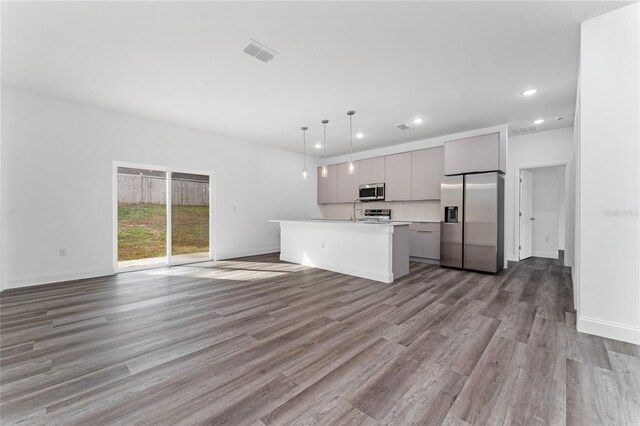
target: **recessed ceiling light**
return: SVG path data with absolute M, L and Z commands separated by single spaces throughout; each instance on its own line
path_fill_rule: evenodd
M 415 118 L 413 121 L 413 123 L 417 124 L 421 124 L 424 121 L 423 118 Z
M 313 146 L 317 149 L 321 149 L 322 148 L 322 144 L 318 142 L 319 143 L 317 143 Z
M 356 134 L 356 137 L 359 138 L 363 138 L 364 136 L 365 135 L 361 132 L 360 132 Z
M 563 117 L 555 117 L 555 121 L 556 119 L 558 121 L 563 119 Z
M 210 82 L 206 80 L 196 80 L 195 84 L 200 87 L 208 87 L 210 84 Z
M 537 89 L 531 88 L 532 89 L 528 89 L 522 92 L 522 95 L 526 96 L 530 96 L 535 94 L 537 91 Z
M 534 119 L 534 124 L 540 124 L 544 122 L 546 120 L 542 119 L 536 119 L 535 121 Z

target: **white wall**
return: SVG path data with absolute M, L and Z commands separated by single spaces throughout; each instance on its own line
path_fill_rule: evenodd
M 580 102 L 579 171 L 576 182 L 581 189 L 577 211 L 579 219 L 579 262 L 578 285 L 579 289 L 577 327 L 581 331 L 640 344 L 640 86 L 640 4 L 636 3 L 582 23 L 579 88 Z
M 4 235 L 3 220 L 3 204 L 2 199 L 3 171 L 2 161 L 3 157 L 2 142 L 1 132 L 2 124 L 2 118 L 0 113 L 0 291 L 4 290 L 3 267 L 3 258 L 4 248 L 3 240 L 2 236 Z M 0 99 L 2 95 L 2 88 L 0 85 Z M 1 111 L 1 105 L 0 108 Z
M 518 260 L 519 225 L 518 216 L 519 209 L 518 190 L 519 170 L 523 168 L 567 164 L 565 176 L 565 187 L 570 189 L 565 192 L 565 207 L 568 212 L 573 199 L 570 187 L 570 174 L 573 155 L 573 127 L 566 127 L 557 129 L 510 137 L 508 141 L 507 172 L 505 182 L 505 257 L 509 260 Z M 573 216 L 568 216 L 565 232 L 565 242 L 573 241 Z M 571 266 L 573 257 L 573 244 L 565 244 L 565 265 Z
M 567 195 L 566 188 L 570 183 L 570 176 L 567 180 L 568 173 L 565 167 L 556 167 L 558 187 L 558 250 L 565 250 L 566 232 L 566 226 L 567 214 L 566 216 L 567 204 L 571 202 L 571 201 Z
M 532 254 L 537 257 L 558 258 L 560 222 L 560 205 L 564 203 L 564 197 L 560 203 L 560 182 L 565 180 L 564 166 L 553 166 L 528 169 L 532 174 L 533 181 L 532 194 L 532 214 L 535 219 L 533 222 L 532 243 Z
M 215 191 L 215 251 L 218 258 L 272 251 L 279 249 L 278 225 L 266 221 L 270 219 L 317 216 L 315 172 L 305 181 L 301 179 L 302 156 L 295 153 L 142 119 L 3 87 L 2 94 L 2 242 L 4 287 L 8 288 L 113 273 L 112 186 L 112 163 L 119 161 L 213 172 Z M 58 257 L 60 247 L 67 248 L 67 257 Z M 308 169 L 315 169 L 316 160 L 308 159 Z

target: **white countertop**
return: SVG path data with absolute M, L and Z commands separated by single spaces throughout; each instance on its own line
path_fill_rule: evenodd
M 413 220 L 409 222 L 416 223 L 439 223 L 442 221 L 438 220 Z
M 283 222 L 302 223 L 325 224 L 339 224 L 351 226 L 383 226 L 387 227 L 392 226 L 407 226 L 411 224 L 411 222 L 392 221 L 365 221 L 361 220 L 354 222 L 350 220 L 330 219 L 321 219 L 298 219 L 276 220 L 270 220 L 270 222 L 275 222 L 279 223 Z

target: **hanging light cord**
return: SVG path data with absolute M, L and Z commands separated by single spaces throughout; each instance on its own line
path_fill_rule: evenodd
M 349 115 L 350 125 L 350 161 L 352 164 L 352 156 L 353 152 L 352 145 L 352 114 Z
M 306 130 L 309 128 L 305 126 L 300 128 L 303 132 L 303 166 L 302 175 L 303 179 L 307 179 L 306 160 Z
M 327 123 L 323 121 L 324 128 L 323 129 L 323 156 L 326 160 L 326 125 Z

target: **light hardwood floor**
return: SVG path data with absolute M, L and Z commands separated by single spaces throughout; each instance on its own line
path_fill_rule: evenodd
M 444 269 L 431 265 L 411 263 L 411 274 L 392 284 L 383 284 L 326 271 L 279 262 L 276 254 L 155 270 L 3 292 L 1 297 L 0 416 L 1 424 L 168 424 L 272 425 L 299 424 L 483 425 L 487 424 L 552 425 L 640 424 L 640 352 L 639 347 L 576 332 L 569 271 L 554 261 L 534 258 L 513 265 L 496 276 Z

